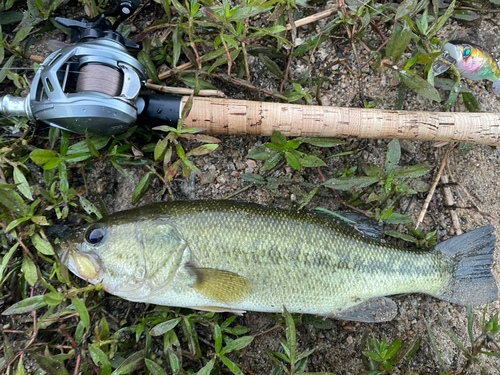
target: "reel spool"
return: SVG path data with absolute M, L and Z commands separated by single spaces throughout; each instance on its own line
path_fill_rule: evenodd
M 136 100 L 142 85 L 147 79 L 147 72 L 145 67 L 130 55 L 120 40 L 99 36 L 99 38 L 67 47 L 55 52 L 46 59 L 34 79 L 29 98 L 32 117 L 57 127 L 82 134 L 87 129 L 92 132 L 107 135 L 119 133 L 134 124 L 137 117 Z
M 31 120 L 38 120 L 59 128 L 82 134 L 88 131 L 103 135 L 110 135 L 122 132 L 134 124 L 137 118 L 137 110 L 136 103 L 141 87 L 147 81 L 147 70 L 139 61 L 129 54 L 127 48 L 139 49 L 138 45 L 120 35 L 102 15 L 98 20 L 93 22 L 86 20 L 77 21 L 59 18 L 55 20 L 62 25 L 73 29 L 76 44 L 61 49 L 51 54 L 40 67 L 34 78 L 29 96 L 23 99 L 7 95 L 0 100 L 0 112 L 7 116 L 26 116 Z

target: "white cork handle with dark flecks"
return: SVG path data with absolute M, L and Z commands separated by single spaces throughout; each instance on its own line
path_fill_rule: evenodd
M 384 110 L 300 105 L 213 98 L 194 97 L 191 110 L 184 122 L 184 126 L 206 128 L 206 133 L 216 135 L 271 135 L 273 131 L 277 130 L 288 136 L 329 137 L 346 138 L 350 137 L 363 138 L 393 138 L 436 141 L 453 141 L 500 146 L 500 113 L 417 112 L 413 111 Z M 183 97 L 183 102 L 187 103 L 188 97 Z

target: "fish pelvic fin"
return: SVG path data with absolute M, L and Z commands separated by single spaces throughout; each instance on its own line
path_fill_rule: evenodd
M 453 275 L 445 290 L 437 297 L 446 301 L 466 306 L 467 305 L 477 306 L 492 302 L 498 299 L 498 287 L 492 272 L 491 268 L 494 261 L 494 253 L 496 241 L 493 227 L 489 225 L 450 239 L 437 245 L 435 248 L 452 259 L 453 265 Z
M 498 95 L 500 92 L 500 79 L 496 80 L 493 84 L 493 91 L 495 95 Z
M 247 296 L 250 290 L 250 281 L 243 277 L 235 273 L 228 271 L 209 268 L 203 268 L 188 266 L 187 269 L 189 273 L 193 278 L 192 286 L 194 290 L 203 295 L 221 303 L 228 304 L 238 302 Z

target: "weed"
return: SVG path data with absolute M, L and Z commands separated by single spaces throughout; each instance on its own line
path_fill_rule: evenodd
M 417 352 L 421 342 L 421 337 L 415 335 L 404 342 L 399 338 L 394 341 L 389 345 L 384 337 L 381 342 L 370 334 L 366 334 L 363 338 L 361 343 L 362 353 L 368 358 L 363 361 L 367 370 L 361 374 L 366 375 L 372 375 L 389 374 L 393 373 L 394 367 L 405 359 L 404 363 L 407 367 L 413 355 Z
M 310 374 L 311 375 L 315 374 L 334 375 L 330 373 L 315 373 L 305 372 L 308 358 L 315 350 L 315 349 L 306 350 L 301 353 L 297 351 L 296 332 L 294 319 L 290 313 L 284 308 L 285 327 L 286 338 L 281 344 L 282 351 L 267 351 L 268 356 L 270 357 L 274 364 L 271 374 L 276 375 L 280 375 L 284 373 L 288 375 Z
M 271 142 L 268 142 L 261 146 L 253 148 L 248 154 L 247 158 L 266 161 L 261 169 L 263 171 L 273 169 L 281 160 L 285 159 L 288 164 L 293 168 L 297 170 L 306 167 L 317 167 L 326 165 L 323 161 L 313 154 L 307 154 L 306 152 L 300 151 L 299 147 L 304 143 L 324 147 L 332 147 L 345 143 L 337 139 L 313 138 L 300 137 L 293 140 L 287 141 L 285 136 L 280 131 L 273 131 L 271 138 Z
M 362 164 L 361 169 L 364 175 L 360 176 L 355 175 L 358 170 L 357 166 L 346 169 L 339 173 L 340 177 L 331 179 L 323 183 L 324 186 L 341 191 L 350 191 L 357 190 L 347 202 L 354 206 L 370 210 L 374 218 L 382 222 L 394 224 L 408 223 L 412 220 L 408 216 L 394 212 L 395 204 L 402 196 L 416 194 L 418 190 L 425 191 L 425 186 L 413 179 L 423 176 L 432 168 L 428 165 L 422 164 L 407 166 L 399 166 L 401 155 L 401 148 L 398 140 L 394 139 L 389 145 L 385 162 L 385 169 L 372 164 Z
M 444 330 L 451 340 L 463 354 L 467 360 L 463 368 L 455 373 L 460 374 L 466 374 L 474 364 L 482 364 L 481 359 L 482 355 L 500 357 L 500 346 L 497 344 L 500 340 L 497 336 L 500 331 L 500 326 L 498 320 L 498 315 L 493 316 L 490 320 L 486 320 L 487 306 L 484 308 L 480 325 L 481 329 L 480 335 L 476 337 L 473 332 L 474 322 L 474 312 L 472 307 L 468 305 L 467 309 L 468 335 L 470 347 L 463 343 L 454 331 L 450 328 L 448 324 L 442 321 L 442 325 Z M 430 325 L 426 322 L 427 329 L 433 349 L 441 368 L 441 373 L 447 371 L 446 367 L 441 357 L 439 349 L 435 341 Z M 489 345 L 494 350 L 485 350 Z

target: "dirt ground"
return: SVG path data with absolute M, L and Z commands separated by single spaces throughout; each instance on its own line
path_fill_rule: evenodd
M 365 370 L 360 347 L 363 336 L 369 332 L 379 339 L 385 338 L 390 342 L 400 337 L 404 340 L 415 335 L 422 335 L 422 344 L 407 368 L 420 374 L 439 374 L 439 365 L 425 328 L 425 322 L 429 322 L 446 368 L 453 370 L 462 368 L 467 359 L 448 336 L 444 327 L 451 328 L 468 347 L 466 309 L 429 296 L 416 294 L 393 297 L 398 307 L 398 314 L 392 322 L 373 324 L 334 321 L 333 328 L 319 329 L 307 324 L 300 324 L 297 329 L 298 350 L 317 348 L 309 360 L 307 372 L 333 372 L 337 374 L 358 374 Z M 466 232 L 487 224 L 500 229 L 500 150 L 477 145 L 465 154 L 458 149 L 451 152 L 446 173 L 451 180 L 460 183 L 451 187 L 455 205 L 463 207 L 477 206 L 479 210 L 472 208 L 456 208 L 461 230 Z M 246 155 L 253 146 L 267 142 L 269 138 L 224 136 L 219 148 L 209 155 L 192 159 L 202 172 L 186 182 L 180 175 L 173 180 L 172 189 L 176 200 L 195 199 L 222 199 L 248 185 L 241 177 L 242 173 L 259 174 L 262 162 L 247 159 Z M 95 202 L 94 195 L 99 195 L 105 203 L 110 213 L 133 207 L 131 202 L 134 188 L 147 171 L 144 167 L 125 167 L 131 177 L 123 175 L 107 161 L 96 163 L 87 173 L 89 199 Z M 290 183 L 281 185 L 275 193 L 263 188 L 253 187 L 237 195 L 235 199 L 283 208 L 296 207 L 299 199 L 321 180 L 317 170 L 310 168 L 301 173 L 284 166 L 275 171 L 273 176 L 290 178 Z M 344 151 L 355 151 L 355 156 L 329 159 L 322 170 L 328 179 L 344 168 L 366 162 L 383 165 L 389 140 L 366 140 L 348 139 L 345 144 L 324 152 L 324 157 Z M 452 21 L 442 29 L 446 37 L 454 36 L 485 46 L 496 59 L 500 59 L 499 32 L 499 15 L 487 15 L 472 23 Z M 321 97 L 324 105 L 351 107 L 359 106 L 359 86 L 356 78 L 341 64 L 335 64 L 324 73 L 330 81 L 322 86 Z M 291 69 L 291 77 L 297 77 L 304 69 L 311 67 L 313 76 L 340 57 L 354 66 L 354 57 L 349 45 L 342 45 L 346 35 L 331 36 L 316 52 L 312 63 L 306 57 L 298 59 Z M 362 70 L 363 95 L 376 101 L 378 109 L 393 109 L 396 101 L 397 81 L 391 72 L 374 70 L 368 66 Z M 238 361 L 256 374 L 271 373 L 272 364 L 265 351 L 278 350 L 284 335 L 283 330 L 275 330 L 257 337 Z M 426 163 L 436 168 L 424 178 L 428 183 L 432 183 L 448 145 L 436 145 L 431 142 L 402 141 L 403 153 L 402 164 Z M 439 241 L 452 237 L 456 232 L 444 200 L 443 187 L 439 186 L 423 223 L 423 231 L 437 230 Z M 467 85 L 478 99 L 484 112 L 500 112 L 500 104 L 488 81 L 467 81 Z M 250 334 L 257 335 L 273 327 L 276 323 L 269 314 L 250 312 L 237 319 L 239 324 L 251 328 Z M 257 58 L 250 58 L 253 83 L 260 88 L 277 89 L 280 82 L 265 69 Z M 408 110 L 436 111 L 442 110 L 442 106 L 410 91 L 403 107 Z M 483 362 L 470 368 L 470 374 L 498 374 L 500 366 L 499 358 L 483 356 Z M 306 209 L 312 209 L 319 206 L 333 210 L 338 209 L 341 204 L 325 189 L 319 192 Z M 162 192 L 163 185 L 156 179 L 152 179 L 149 190 L 136 206 L 171 198 Z M 401 208 L 416 221 L 427 194 L 418 194 L 415 199 L 402 201 Z M 299 38 L 304 40 L 323 26 L 329 20 L 323 20 L 299 29 Z M 131 306 L 140 314 L 146 305 L 124 302 L 114 306 L 118 310 L 109 312 L 118 317 Z M 138 30 L 155 9 L 148 5 L 134 23 Z M 79 170 L 71 170 L 70 183 L 77 187 L 84 185 Z M 245 98 L 249 95 L 244 91 L 237 93 L 232 89 L 219 85 L 219 89 L 228 92 L 231 97 Z M 474 332 L 479 335 L 482 308 L 476 308 Z M 44 56 L 49 53 L 48 47 L 41 43 L 33 48 L 33 53 Z M 500 301 L 488 306 L 488 315 L 500 314 Z M 467 112 L 460 98 L 451 111 Z M 497 261 L 494 266 L 494 273 L 500 284 L 500 266 Z M 73 216 L 69 220 L 74 227 L 82 220 Z M 359 48 L 360 59 L 367 59 L 369 55 Z M 497 245 L 495 260 L 499 257 L 500 245 Z M 321 3 L 319 11 L 331 5 Z M 195 147 L 193 142 L 187 148 Z M 406 371 L 402 366 L 398 371 Z

